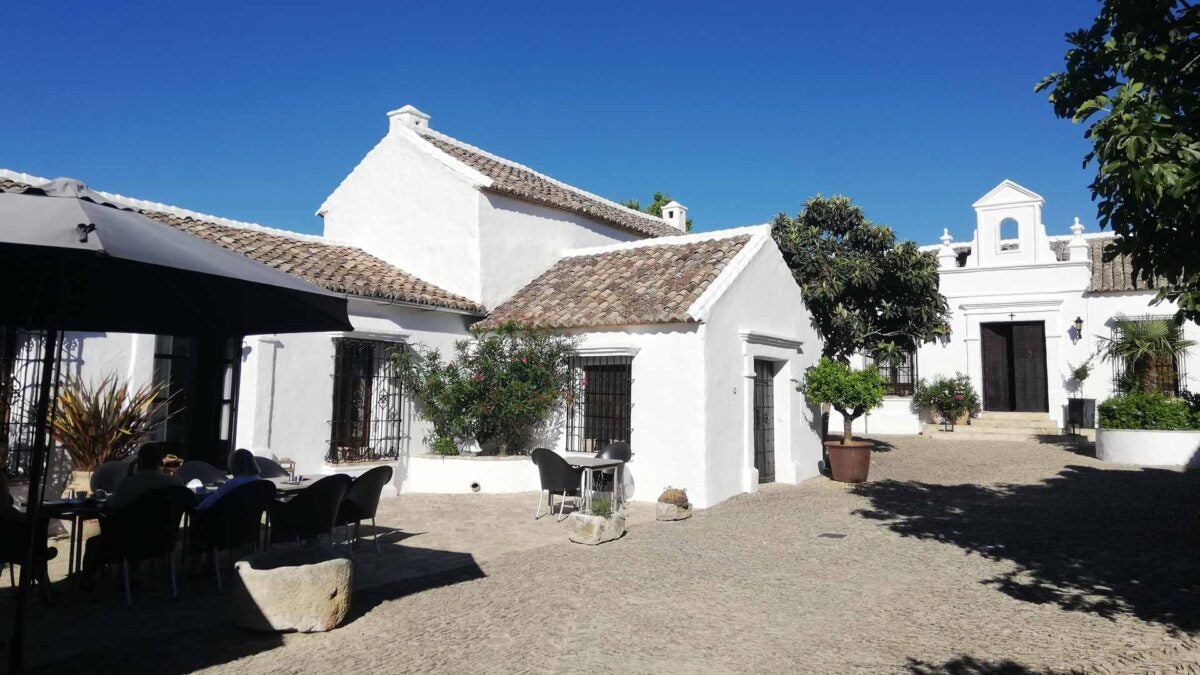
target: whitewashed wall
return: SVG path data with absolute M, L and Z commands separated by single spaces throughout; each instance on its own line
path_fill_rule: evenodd
M 633 235 L 568 212 L 522 201 L 494 193 L 480 192 L 481 303 L 486 307 L 494 307 L 508 298 L 557 262 L 566 250 L 599 246 L 638 239 Z
M 479 228 L 479 199 L 476 186 L 460 171 L 450 167 L 442 154 L 411 131 L 394 128 L 363 159 L 327 199 L 319 212 L 324 218 L 324 233 L 327 238 L 356 246 L 432 284 L 476 301 L 481 297 L 481 278 Z
M 794 483 L 818 475 L 818 463 L 822 457 L 818 409 L 809 406 L 799 387 L 805 372 L 819 357 L 822 345 L 812 326 L 799 289 L 776 246 L 769 239 L 753 255 L 711 309 L 702 330 L 705 351 L 704 420 L 706 426 L 705 481 L 696 501 L 708 506 L 740 493 L 758 490 L 758 477 L 753 458 L 753 410 L 754 358 L 760 358 L 776 362 L 774 385 L 775 427 L 775 470 L 777 482 Z
M 248 337 L 244 344 L 237 437 L 237 446 L 250 448 L 257 454 L 272 457 L 289 457 L 296 461 L 297 472 L 313 474 L 332 471 L 325 462 L 331 428 L 334 355 L 334 338 L 341 336 L 400 341 L 429 346 L 449 355 L 456 340 L 467 336 L 466 329 L 470 316 L 353 299 L 350 305 L 350 318 L 355 329 L 353 333 L 311 333 Z M 407 413 L 407 438 L 395 476 L 398 489 L 405 478 L 408 457 L 426 452 L 424 439 L 428 431 L 427 424 L 409 409 Z
M 580 333 L 580 355 L 633 355 L 631 371 L 632 376 L 631 445 L 634 457 L 628 468 L 636 486 L 628 498 L 653 502 L 667 485 L 689 488 L 689 495 L 698 505 L 705 506 L 703 491 L 705 464 L 704 356 L 702 343 L 694 323 L 657 326 L 634 326 Z M 561 420 L 551 437 L 546 439 L 547 446 L 564 453 L 566 444 Z

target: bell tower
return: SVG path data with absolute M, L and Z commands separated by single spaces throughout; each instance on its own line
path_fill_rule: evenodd
M 1006 179 L 973 204 L 978 219 L 971 254 L 967 260 L 967 267 L 1001 267 L 1017 265 L 1055 262 L 1056 258 L 1050 245 L 1042 219 L 1043 197 L 1014 182 Z

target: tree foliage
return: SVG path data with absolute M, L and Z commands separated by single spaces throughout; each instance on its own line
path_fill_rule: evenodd
M 871 223 L 849 197 L 837 196 L 827 199 L 819 196 L 809 199 L 795 220 L 782 213 L 773 220 L 772 233 L 803 293 L 804 301 L 824 342 L 823 355 L 844 362 L 853 354 L 862 352 L 885 357 L 912 350 L 939 334 L 948 319 L 947 303 L 938 290 L 938 264 L 935 255 L 922 251 L 913 242 L 896 243 L 894 232 L 889 227 Z
M 662 216 L 662 208 L 673 200 L 669 194 L 656 191 L 653 195 L 652 202 L 644 209 L 642 208 L 639 200 L 633 199 L 626 200 L 623 206 L 661 218 Z M 692 232 L 692 220 L 689 216 L 686 221 L 686 232 Z
M 1196 227 L 1200 204 L 1200 8 L 1182 0 L 1105 0 L 1092 27 L 1067 34 L 1066 71 L 1052 74 L 1037 85 L 1037 91 L 1048 90 L 1056 116 L 1091 125 L 1084 134 L 1094 146 L 1084 160 L 1085 167 L 1094 161 L 1098 172 L 1090 186 L 1102 227 L 1111 227 L 1116 236 L 1104 255 L 1106 260 L 1128 254 L 1135 274 L 1142 280 L 1159 286 L 1158 300 L 1170 299 L 1179 303 L 1179 317 L 1200 321 L 1200 227 Z
M 853 370 L 848 364 L 823 357 L 819 363 L 808 370 L 804 385 L 805 395 L 811 401 L 828 404 L 843 416 L 843 442 L 850 442 L 852 438 L 852 422 L 866 412 L 881 405 L 886 394 L 886 385 L 877 368 Z
M 395 357 L 404 388 L 418 402 L 418 413 L 430 423 L 433 429 L 430 443 L 437 453 L 448 454 L 450 447 L 446 440 L 473 438 L 485 449 L 495 448 L 501 454 L 526 451 L 532 431 L 549 417 L 563 398 L 570 384 L 570 358 L 576 346 L 573 339 L 543 331 L 528 329 L 514 323 L 504 323 L 492 329 L 472 329 L 473 339 L 456 341 L 453 360 L 444 363 L 438 350 L 418 347 L 398 351 Z

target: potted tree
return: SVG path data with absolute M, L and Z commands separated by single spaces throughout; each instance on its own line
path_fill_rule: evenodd
M 1083 390 L 1085 381 L 1089 378 L 1093 368 L 1092 363 L 1095 355 L 1091 354 L 1084 361 L 1077 365 L 1068 364 L 1070 371 L 1070 379 L 1074 383 L 1073 390 L 1074 396 L 1068 400 L 1068 412 L 1067 419 L 1068 425 L 1075 429 L 1082 428 L 1094 428 L 1096 418 L 1096 400 L 1082 397 Z
M 868 476 L 872 443 L 863 440 L 855 441 L 852 434 L 852 422 L 866 412 L 881 405 L 886 392 L 886 386 L 878 370 L 873 368 L 854 370 L 844 363 L 823 357 L 819 363 L 808 371 L 804 386 L 806 396 L 811 400 L 826 404 L 843 416 L 843 433 L 840 441 L 824 441 L 831 478 L 836 481 L 857 483 L 865 481 Z
M 939 292 L 938 258 L 909 241 L 897 242 L 894 230 L 884 225 L 870 222 L 850 198 L 844 196 L 816 197 L 809 199 L 795 219 L 781 213 L 772 222 L 772 235 L 802 292 L 804 303 L 821 338 L 823 356 L 845 364 L 858 355 L 869 355 L 879 360 L 889 354 L 912 353 L 922 344 L 950 334 L 949 313 L 945 298 Z

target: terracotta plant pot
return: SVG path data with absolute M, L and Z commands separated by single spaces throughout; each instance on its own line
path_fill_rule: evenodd
M 858 483 L 866 481 L 869 473 L 870 458 L 873 444 L 869 442 L 859 441 L 854 441 L 844 444 L 840 441 L 828 441 L 824 443 L 829 460 L 830 474 L 832 479 L 839 482 Z

